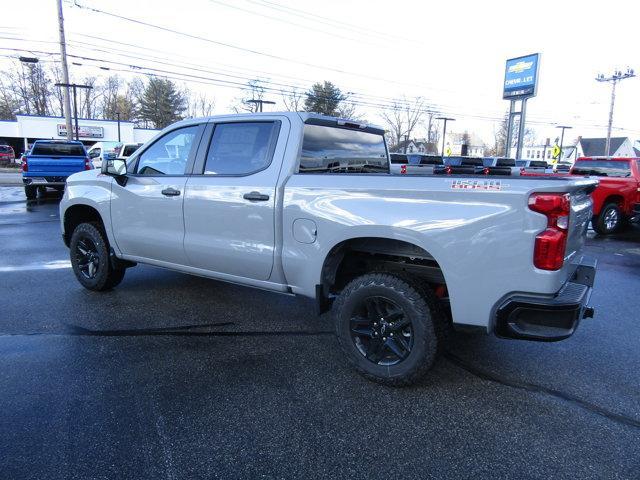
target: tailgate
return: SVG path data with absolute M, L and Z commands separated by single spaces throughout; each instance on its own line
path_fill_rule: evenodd
M 575 252 L 579 252 L 583 247 L 585 242 L 588 225 L 591 220 L 593 203 L 590 194 L 590 189 L 581 188 L 570 193 L 571 201 L 571 210 L 569 218 L 569 231 L 567 241 L 566 256 L 572 256 Z
M 85 157 L 57 157 L 35 156 L 27 156 L 28 171 L 23 174 L 27 177 L 32 176 L 68 176 L 74 173 L 85 170 Z

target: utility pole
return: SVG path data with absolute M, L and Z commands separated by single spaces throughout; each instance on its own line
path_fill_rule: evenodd
M 273 101 L 271 101 L 259 99 L 254 99 L 250 100 L 247 100 L 246 103 L 258 104 L 258 110 L 259 112 L 263 112 L 263 104 L 269 104 L 273 105 L 276 103 Z
M 57 2 L 60 46 L 62 69 L 63 84 L 69 85 L 69 75 L 67 61 L 65 36 L 62 0 L 56 0 Z M 71 120 L 70 91 L 68 85 L 63 91 L 64 112 L 67 136 L 67 140 L 73 140 L 73 134 Z
M 444 159 L 444 154 L 446 138 L 446 132 L 447 122 L 450 121 L 455 121 L 455 119 L 454 118 L 442 117 L 436 117 L 436 120 L 441 120 L 444 122 L 443 129 L 443 137 L 442 144 L 441 155 Z
M 609 115 L 608 126 L 605 150 L 605 156 L 610 158 L 610 143 L 613 118 L 613 114 L 615 102 L 615 92 L 618 81 L 628 78 L 635 77 L 633 69 L 628 68 L 626 72 L 618 70 L 613 73 L 614 74 L 606 78 L 603 74 L 599 74 L 595 79 L 599 82 L 612 82 L 611 101 Z
M 563 143 L 565 131 L 566 129 L 570 129 L 573 127 L 569 126 L 561 126 L 563 125 L 555 127 L 562 129 L 561 133 L 560 146 L 560 152 L 558 156 L 558 164 L 562 158 L 563 150 Z
M 120 121 L 121 112 L 115 112 L 117 116 L 117 124 L 118 142 L 122 141 L 121 140 Z
M 77 88 L 91 89 L 94 87 L 87 85 L 82 85 L 66 83 L 56 83 L 55 86 L 59 87 L 63 87 L 66 89 L 63 91 L 68 91 L 69 88 L 73 88 L 74 106 L 75 132 L 76 140 L 79 140 L 79 128 L 78 124 L 77 103 Z M 73 140 L 73 131 L 67 129 L 67 136 L 68 140 Z

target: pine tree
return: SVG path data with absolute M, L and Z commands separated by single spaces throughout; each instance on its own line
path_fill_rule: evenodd
M 314 112 L 330 116 L 337 116 L 340 105 L 347 97 L 343 95 L 340 89 L 332 83 L 327 80 L 322 83 L 315 83 L 306 94 L 305 105 L 305 111 Z
M 187 98 L 176 86 L 171 80 L 155 77 L 150 77 L 149 81 L 144 90 L 139 101 L 140 108 L 139 113 L 140 120 L 148 122 L 156 128 L 161 129 L 183 118 L 183 113 L 187 107 Z

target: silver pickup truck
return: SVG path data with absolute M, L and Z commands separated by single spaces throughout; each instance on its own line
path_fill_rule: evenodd
M 71 175 L 60 208 L 63 240 L 69 248 L 73 271 L 82 286 L 99 292 L 120 284 L 127 268 L 142 263 L 215 279 L 315 299 L 319 314 L 332 308 L 337 338 L 349 361 L 368 378 L 389 385 L 408 385 L 427 372 L 444 345 L 448 328 L 477 329 L 503 337 L 547 341 L 560 340 L 571 335 L 582 318 L 594 315 L 588 304 L 595 276 L 595 263 L 581 255 L 592 206 L 589 194 L 598 183 L 587 179 L 466 176 L 414 176 L 390 174 L 384 131 L 377 127 L 306 113 L 268 113 L 189 119 L 166 128 L 126 160 L 117 159 L 104 162 L 101 169 Z

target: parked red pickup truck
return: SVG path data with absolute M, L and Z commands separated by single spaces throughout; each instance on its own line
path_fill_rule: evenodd
M 598 177 L 600 185 L 592 192 L 593 206 L 593 214 L 592 225 L 595 231 L 601 234 L 610 234 L 616 231 L 626 222 L 632 222 L 640 219 L 640 158 L 633 158 L 582 157 L 577 159 L 570 171 L 570 175 Z

